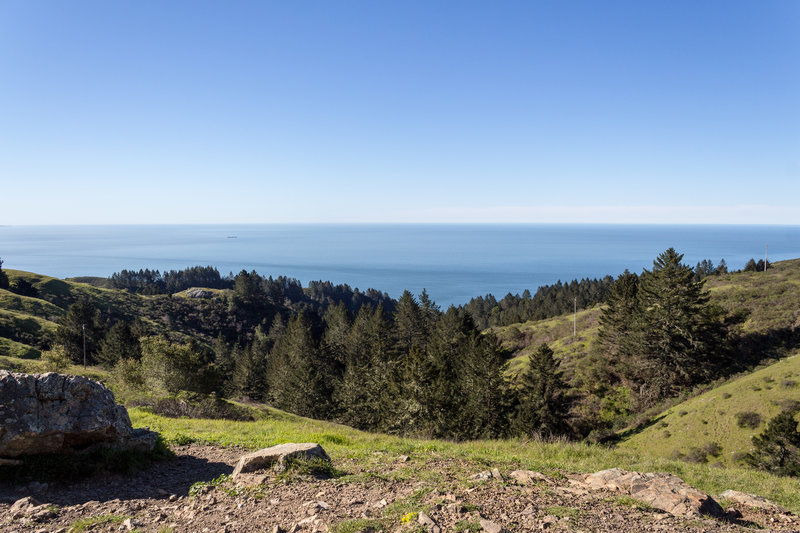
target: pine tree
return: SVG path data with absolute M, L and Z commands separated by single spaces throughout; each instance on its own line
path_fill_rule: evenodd
M 141 347 L 138 339 L 133 333 L 127 322 L 120 320 L 112 326 L 106 335 L 100 343 L 100 347 L 96 357 L 97 361 L 105 368 L 113 368 L 120 359 L 130 359 L 137 360 L 141 358 Z
M 754 450 L 745 457 L 745 461 L 753 467 L 772 472 L 781 475 L 800 476 L 800 433 L 798 429 L 798 423 L 795 417 L 797 411 L 784 411 L 770 420 L 766 428 L 760 435 L 753 437 Z
M 267 374 L 271 397 L 277 406 L 303 416 L 322 418 L 330 418 L 330 388 L 329 373 L 312 333 L 311 325 L 305 314 L 301 312 L 290 321 L 285 332 L 277 342 L 271 354 Z
M 460 410 L 462 420 L 458 437 L 471 439 L 482 438 L 496 438 L 502 436 L 507 432 L 508 418 L 504 398 L 506 391 L 504 372 L 506 355 L 502 349 L 498 340 L 492 333 L 481 334 L 467 314 L 464 318 L 464 329 L 468 332 L 459 354 L 462 360 L 461 371 L 459 378 L 463 404 Z
M 404 291 L 397 303 L 394 314 L 394 323 L 397 334 L 397 349 L 404 354 L 408 354 L 413 347 L 424 350 L 427 339 L 425 318 L 422 310 L 413 295 L 408 291 Z
M 557 361 L 553 358 L 553 350 L 544 342 L 529 356 L 528 367 L 521 376 L 517 393 L 518 401 L 512 427 L 516 433 L 530 436 L 535 435 L 546 437 L 570 433 L 567 419 L 571 402 L 567 394 L 567 386 L 563 380 Z
M 598 341 L 607 359 L 613 364 L 631 355 L 631 337 L 637 325 L 636 321 L 639 315 L 639 277 L 627 270 L 620 275 L 611 287 L 606 297 L 600 318 L 600 327 L 598 333 Z
M 462 345 L 465 340 L 464 322 L 456 308 L 450 307 L 441 317 L 433 330 L 429 341 L 427 353 L 422 371 L 423 379 L 427 386 L 421 392 L 420 404 L 422 409 L 422 427 L 425 433 L 433 437 L 449 438 L 457 435 L 459 431 L 462 402 L 460 377 L 463 360 L 460 356 Z
M 681 263 L 683 255 L 670 248 L 656 258 L 652 271 L 645 271 L 640 280 L 638 318 L 635 323 L 634 345 L 629 348 L 636 353 L 637 360 L 633 378 L 639 385 L 641 397 L 647 404 L 701 381 L 712 374 L 715 366 L 720 364 L 723 335 L 720 308 L 709 304 L 710 296 L 704 285 L 704 281 L 695 281 L 693 269 Z
M 66 315 L 60 319 L 56 335 L 56 342 L 64 347 L 65 351 L 73 362 L 82 363 L 84 355 L 84 338 L 87 363 L 95 363 L 95 354 L 98 350 L 100 341 L 104 335 L 104 325 L 99 312 L 87 299 L 81 299 L 69 306 Z
M 370 331 L 370 324 L 374 311 L 364 304 L 359 310 L 353 323 L 346 340 L 345 361 L 342 377 L 334 393 L 334 397 L 341 422 L 359 429 L 375 429 L 377 425 L 377 412 L 371 401 L 371 395 L 367 388 L 368 383 L 372 381 L 373 369 L 371 363 L 371 344 L 373 340 Z
M 7 276 L 5 272 L 2 270 L 3 261 L 0 257 L 0 289 L 8 289 L 9 287 L 9 281 Z

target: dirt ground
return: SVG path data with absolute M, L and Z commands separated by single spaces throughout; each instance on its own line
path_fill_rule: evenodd
M 381 531 L 539 531 L 633 532 L 646 531 L 800 531 L 800 518 L 784 513 L 729 508 L 726 519 L 683 519 L 639 504 L 614 492 L 586 490 L 567 476 L 552 476 L 526 485 L 506 478 L 464 479 L 464 465 L 454 460 L 425 461 L 428 476 L 392 476 L 393 471 L 414 463 L 416 458 L 390 458 L 374 470 L 367 470 L 355 463 L 338 463 L 334 465 L 349 476 L 330 479 L 294 478 L 282 481 L 271 480 L 257 488 L 239 489 L 231 483 L 190 487 L 199 482 L 208 482 L 231 472 L 243 450 L 191 444 L 174 448 L 175 458 L 158 463 L 131 476 L 104 475 L 73 483 L 0 485 L 0 532 L 76 532 L 83 531 L 204 532 Z M 37 500 L 27 505 L 13 504 L 26 496 Z

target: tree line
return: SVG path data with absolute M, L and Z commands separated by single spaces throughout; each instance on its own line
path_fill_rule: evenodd
M 475 311 L 478 302 L 493 302 L 488 297 L 442 311 L 424 291 L 417 297 L 406 291 L 396 302 L 380 291 L 365 291 L 318 280 L 305 288 L 296 280 L 242 271 L 233 278 L 227 297 L 193 301 L 182 298 L 162 298 L 158 301 L 170 323 L 207 332 L 209 342 L 197 343 L 179 335 L 160 336 L 144 321 L 111 320 L 87 301 L 75 302 L 62 320 L 57 337 L 73 360 L 81 361 L 84 325 L 89 359 L 114 369 L 134 383 L 172 393 L 184 389 L 259 400 L 302 415 L 338 421 L 361 429 L 456 439 L 538 434 L 583 437 L 594 429 L 610 428 L 622 420 L 684 390 L 724 374 L 734 359 L 730 341 L 730 318 L 710 302 L 704 279 L 727 272 L 727 265 L 706 260 L 693 267 L 682 263 L 683 256 L 671 248 L 658 256 L 650 269 L 638 274 L 626 272 L 618 277 L 560 283 L 505 301 L 528 313 L 549 313 L 564 305 L 570 311 L 577 293 L 586 301 L 603 300 L 598 341 L 593 346 L 592 391 L 574 386 L 547 344 L 536 346 L 518 375 L 507 373 L 509 356 L 486 326 L 491 320 L 484 310 Z

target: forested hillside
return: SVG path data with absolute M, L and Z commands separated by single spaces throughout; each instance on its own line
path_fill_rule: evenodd
M 772 358 L 782 357 L 798 346 L 797 331 L 800 296 L 800 260 L 765 266 L 753 261 L 747 272 L 727 273 L 727 267 L 706 261 L 694 267 L 682 264 L 682 256 L 671 248 L 656 258 L 652 268 L 639 274 L 626 272 L 617 279 L 585 280 L 544 287 L 532 295 L 476 299 L 464 306 L 442 310 L 425 294 L 405 293 L 396 301 L 376 290 L 363 291 L 320 281 L 304 287 L 295 279 L 265 277 L 246 271 L 224 277 L 211 267 L 198 267 L 179 272 L 123 271 L 104 281 L 91 277 L 86 284 L 17 271 L 4 271 L 7 288 L 0 289 L 0 351 L 7 356 L 41 359 L 49 367 L 84 361 L 84 340 L 87 362 L 108 368 L 126 395 L 148 405 L 187 393 L 263 402 L 301 415 L 346 423 L 357 428 L 399 434 L 463 439 L 512 436 L 561 436 L 603 441 L 625 426 L 646 420 L 650 412 Z M 519 313 L 549 318 L 487 329 L 482 325 L 504 322 Z M 555 314 L 574 309 L 576 298 L 581 302 L 604 301 L 577 313 Z

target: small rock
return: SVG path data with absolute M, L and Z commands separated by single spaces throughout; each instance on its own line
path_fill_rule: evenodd
M 481 519 L 480 522 L 482 529 L 488 533 L 501 533 L 504 529 L 497 523 L 487 519 Z
M 39 501 L 31 497 L 24 497 L 14 502 L 8 511 L 8 514 L 14 519 L 21 517 L 28 513 L 31 508 L 43 505 Z
M 128 530 L 130 531 L 131 530 L 135 527 L 131 519 L 132 518 L 127 518 L 123 523 L 122 525 Z
M 492 473 L 492 477 L 494 478 L 502 481 L 503 479 L 503 477 L 500 472 L 499 469 L 495 468 L 493 468 L 491 472 Z
M 316 504 L 318 508 L 325 509 L 323 510 L 328 510 L 330 509 L 330 505 L 323 501 L 318 501 Z
M 430 528 L 439 527 L 434 520 L 424 512 L 419 512 L 418 517 L 418 522 L 425 527 Z
M 388 505 L 387 500 L 383 499 L 373 504 L 373 507 L 379 509 L 387 506 Z
M 286 443 L 246 454 L 240 458 L 233 472 L 232 476 L 235 481 L 240 474 L 254 472 L 272 467 L 279 472 L 284 470 L 287 459 L 295 458 L 316 459 L 330 462 L 330 458 L 321 446 L 315 443 Z
M 470 477 L 473 479 L 479 479 L 483 480 L 485 479 L 489 479 L 493 476 L 491 471 L 483 471 L 478 473 Z
M 406 462 L 410 461 L 410 457 L 406 455 L 400 455 L 398 458 L 399 462 Z
M 732 490 L 728 490 L 719 495 L 723 498 L 751 508 L 762 509 L 780 513 L 789 513 L 786 509 L 760 496 Z
M 533 481 L 548 481 L 548 478 L 542 473 L 530 470 L 514 470 L 509 475 L 518 482 L 524 484 L 529 483 Z
M 317 520 L 318 516 L 315 514 L 304 519 L 299 521 L 297 524 L 298 526 L 302 526 L 307 524 L 311 524 L 315 521 Z

